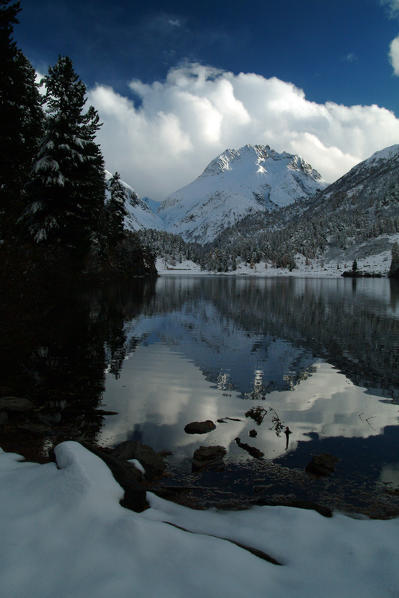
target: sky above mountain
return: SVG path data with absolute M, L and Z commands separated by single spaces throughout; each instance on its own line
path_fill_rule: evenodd
M 332 181 L 375 151 L 399 142 L 399 0 L 286 0 L 282 2 L 263 0 L 232 0 L 228 3 L 148 0 L 144 3 L 127 0 L 21 0 L 20 24 L 15 29 L 15 40 L 38 71 L 43 74 L 60 54 L 70 56 L 78 73 L 88 86 L 90 102 L 98 109 L 104 125 L 99 135 L 108 170 L 119 170 L 123 178 L 141 194 L 160 200 L 199 175 L 209 161 L 228 147 L 239 147 L 245 144 L 268 144 L 276 150 L 297 153 L 313 165 L 327 180 Z

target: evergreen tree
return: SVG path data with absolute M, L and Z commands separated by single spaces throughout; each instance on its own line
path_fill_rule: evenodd
M 107 214 L 107 234 L 109 246 L 112 247 L 124 238 L 124 219 L 127 214 L 127 211 L 125 206 L 126 196 L 126 191 L 121 182 L 119 173 L 115 172 L 114 176 L 110 180 L 108 184 L 110 194 L 110 198 L 106 206 Z
M 32 180 L 28 190 L 30 202 L 25 213 L 25 222 L 34 241 L 39 244 L 58 246 L 80 259 L 85 256 L 90 248 L 102 241 L 100 232 L 105 195 L 105 179 L 103 158 L 99 147 L 95 141 L 95 135 L 100 126 L 98 115 L 92 106 L 84 113 L 86 98 L 86 87 L 74 71 L 71 58 L 60 56 L 55 66 L 49 68 L 48 75 L 44 78 L 46 89 L 45 101 L 47 115 L 45 133 L 33 170 Z
M 396 241 L 392 247 L 392 257 L 390 269 L 389 273 L 389 277 L 398 278 L 399 278 L 399 245 Z
M 35 72 L 28 60 L 18 48 L 12 38 L 14 24 L 18 23 L 17 16 L 20 10 L 20 2 L 10 4 L 9 0 L 0 0 L 0 112 L 1 116 L 0 139 L 0 238 L 9 240 L 15 237 L 17 230 L 17 223 L 22 211 L 24 199 L 23 190 L 28 179 L 34 158 L 42 132 L 43 118 L 40 95 L 35 80 Z

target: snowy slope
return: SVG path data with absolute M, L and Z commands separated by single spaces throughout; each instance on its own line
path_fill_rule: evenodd
M 339 597 L 386 598 L 396 596 L 399 585 L 398 546 L 399 518 L 386 521 L 353 519 L 336 512 L 332 518 L 323 517 L 314 511 L 287 507 L 255 507 L 246 511 L 211 511 L 193 510 L 164 500 L 151 493 L 147 494 L 151 508 L 139 514 L 119 506 L 123 492 L 104 463 L 76 442 L 64 442 L 55 448 L 57 463 L 38 464 L 21 461 L 17 454 L 0 452 L 0 526 L 2 530 L 2 542 L 0 546 L 0 570 L 2 595 L 8 598 L 93 598 L 159 597 L 164 598 L 216 598 L 269 597 L 278 598 Z M 273 556 L 282 566 L 262 560 L 265 555 Z
M 361 163 L 362 167 L 368 167 L 374 165 L 382 160 L 385 161 L 394 158 L 399 159 L 399 143 L 394 145 L 390 146 L 374 153 L 372 156 Z
M 152 229 L 163 230 L 164 226 L 161 220 L 150 208 L 146 202 L 138 197 L 133 188 L 123 181 L 121 181 L 122 185 L 125 187 L 127 196 L 126 207 L 128 214 L 125 219 L 125 228 L 132 231 L 135 231 L 143 229 Z M 109 171 L 105 171 L 107 183 L 113 176 Z
M 340 205 L 345 197 L 353 202 L 359 195 L 361 203 L 365 203 L 371 193 L 374 197 L 386 195 L 389 188 L 398 184 L 398 178 L 397 174 L 399 165 L 399 145 L 393 145 L 382 150 L 375 152 L 372 156 L 356 165 L 346 174 L 328 187 L 320 196 L 319 202 L 332 197 L 338 193 L 344 197 L 341 198 Z
M 311 196 L 317 190 L 326 186 L 319 173 L 299 157 L 285 152 L 279 153 L 267 146 L 257 145 L 246 145 L 238 150 L 228 149 L 211 162 L 196 180 L 171 195 L 162 203 L 158 213 L 165 223 L 167 230 L 172 233 L 180 234 L 187 240 L 194 240 L 202 243 L 212 240 L 225 228 L 237 222 L 249 213 L 269 211 L 292 203 L 297 199 Z
M 275 249 L 281 247 L 283 252 L 295 256 L 296 265 L 303 265 L 298 260 L 298 253 L 307 258 L 312 269 L 319 270 L 316 261 L 320 258 L 324 268 L 335 263 L 337 270 L 348 269 L 354 260 L 361 261 L 362 270 L 387 273 L 390 265 L 390 253 L 398 231 L 399 213 L 399 145 L 395 145 L 379 151 L 354 167 L 338 180 L 306 200 L 285 206 L 266 215 L 261 212 L 250 214 L 237 224 L 224 230 L 218 238 L 219 253 L 231 256 L 245 242 L 260 252 L 265 251 L 266 260 L 272 263 L 275 258 L 269 253 L 268 244 Z

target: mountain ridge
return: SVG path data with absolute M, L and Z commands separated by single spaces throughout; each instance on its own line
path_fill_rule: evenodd
M 227 190 L 217 196 L 192 202 L 190 209 L 195 213 L 192 218 L 189 210 L 183 214 L 179 196 L 170 196 L 163 205 L 169 208 L 169 223 L 163 219 L 164 229 L 156 231 L 143 231 L 143 238 L 158 256 L 170 256 L 173 261 L 189 260 L 210 271 L 234 271 L 239 264 L 254 264 L 258 262 L 291 269 L 304 262 L 310 265 L 315 260 L 330 262 L 338 273 L 342 266 L 357 259 L 366 260 L 371 256 L 370 271 L 377 255 L 389 266 L 389 253 L 399 234 L 399 144 L 377 151 L 329 186 L 324 186 L 320 175 L 301 159 L 286 152 L 278 153 L 266 146 L 244 146 L 238 150 L 227 150 L 210 162 L 195 182 L 218 180 L 222 184 L 233 173 L 234 183 L 248 191 L 248 185 L 240 180 L 240 174 L 247 172 L 250 163 L 250 175 L 259 174 L 264 194 L 258 198 L 252 189 L 241 213 L 234 212 L 237 198 Z M 263 170 L 271 170 L 277 166 L 277 173 L 289 171 L 289 184 L 299 175 L 302 182 L 302 172 L 310 173 L 315 192 L 308 196 L 298 193 L 293 201 L 280 205 L 271 201 L 272 194 L 265 192 Z M 233 206 L 233 219 L 223 218 L 223 210 L 228 210 Z M 177 211 L 179 225 L 183 222 L 183 232 L 175 223 L 173 210 Z M 213 218 L 213 229 L 207 223 Z M 290 189 L 298 189 L 298 185 L 291 185 Z M 205 222 L 195 216 L 202 215 Z M 218 201 L 222 208 L 218 213 Z M 237 168 L 240 163 L 244 169 Z
M 163 230 L 163 224 L 144 199 L 140 198 L 131 186 L 121 179 L 121 183 L 125 189 L 126 195 L 125 205 L 127 212 L 125 219 L 124 225 L 127 230 L 134 231 L 148 229 Z M 108 183 L 112 177 L 112 175 L 109 171 L 105 170 L 106 183 Z M 106 192 L 108 199 L 109 197 L 109 190 L 107 187 Z
M 270 212 L 279 207 L 290 204 L 302 197 L 308 197 L 316 191 L 327 186 L 320 174 L 298 156 L 285 152 L 279 153 L 267 146 L 247 144 L 238 149 L 227 149 L 210 162 L 198 178 L 170 195 L 162 202 L 158 212 L 165 224 L 165 230 L 170 233 L 179 234 L 186 240 L 203 243 L 211 241 L 225 228 L 238 222 L 248 214 L 258 212 Z

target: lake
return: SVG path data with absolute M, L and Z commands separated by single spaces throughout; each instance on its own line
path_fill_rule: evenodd
M 170 483 L 189 483 L 199 496 L 207 486 L 226 496 L 264 496 L 268 488 L 274 502 L 284 502 L 289 497 L 328 503 L 327 497 L 338 497 L 334 503 L 346 510 L 378 503 L 377 511 L 398 507 L 399 476 L 399 283 L 385 279 L 323 279 L 179 276 L 164 276 L 151 283 L 140 282 L 125 289 L 111 289 L 59 297 L 44 309 L 41 303 L 19 311 L 13 304 L 2 310 L 5 332 L 0 346 L 3 355 L 2 392 L 28 396 L 41 407 L 41 418 L 15 417 L 2 426 L 5 448 L 45 453 L 59 440 L 72 437 L 111 447 L 127 439 L 137 440 L 158 450 L 169 450 Z M 191 473 L 192 454 L 200 445 L 221 445 L 227 449 L 225 472 L 196 476 Z M 335 473 L 327 480 L 311 481 L 303 472 L 313 455 L 329 453 L 338 459 Z M 183 428 L 191 421 L 213 420 L 217 429 L 202 435 L 187 434 Z M 254 459 L 242 445 L 254 447 L 264 454 L 264 459 Z M 260 420 L 249 417 L 257 407 Z

